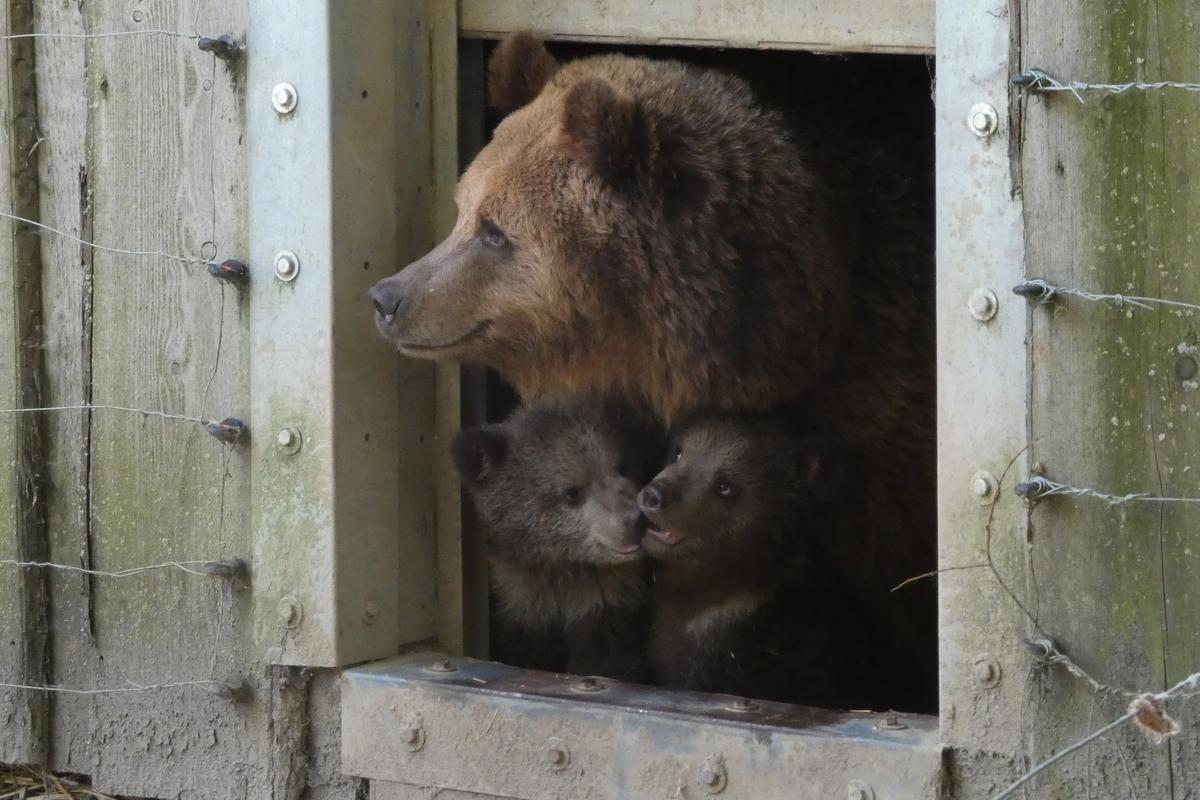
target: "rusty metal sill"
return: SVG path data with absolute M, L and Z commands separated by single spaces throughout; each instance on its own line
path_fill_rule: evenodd
M 886 715 L 858 712 L 843 713 L 775 703 L 739 703 L 740 698 L 675 691 L 524 670 L 489 662 L 458 658 L 448 662 L 453 671 L 438 671 L 441 655 L 427 653 L 377 662 L 344 672 L 342 694 L 342 767 L 346 773 L 379 780 L 528 800 L 553 800 L 578 797 L 630 800 L 638 798 L 698 798 L 718 794 L 723 798 L 819 800 L 848 797 L 854 800 L 922 800 L 939 797 L 942 754 L 936 717 L 901 716 L 891 726 Z

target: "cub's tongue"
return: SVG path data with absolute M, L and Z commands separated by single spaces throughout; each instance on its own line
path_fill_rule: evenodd
M 681 538 L 679 534 L 673 531 L 662 530 L 651 526 L 647 528 L 647 533 L 653 536 L 664 544 L 673 545 L 677 544 Z

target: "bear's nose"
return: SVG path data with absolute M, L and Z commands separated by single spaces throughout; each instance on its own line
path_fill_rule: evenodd
M 644 511 L 661 511 L 666 506 L 667 500 L 666 496 L 663 491 L 653 483 L 643 488 L 638 497 L 638 501 L 640 508 Z
M 395 315 L 403 298 L 399 288 L 394 281 L 386 279 L 375 284 L 369 291 L 369 295 L 378 314 L 384 317 L 390 317 Z

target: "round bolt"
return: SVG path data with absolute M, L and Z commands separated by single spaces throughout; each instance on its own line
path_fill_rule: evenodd
M 747 713 L 758 709 L 758 705 L 750 700 L 744 698 L 740 698 L 725 707 L 726 710 L 738 713 Z
M 985 506 L 990 505 L 995 501 L 997 492 L 997 482 L 995 478 L 991 473 L 984 471 L 979 471 L 972 476 L 970 484 L 971 491 L 976 497 L 980 504 Z
M 144 19 L 144 13 L 140 10 L 135 9 L 132 13 L 132 18 L 135 23 L 141 23 Z
M 456 672 L 457 668 L 448 660 L 444 659 L 434 662 L 431 666 L 427 668 L 427 671 L 437 673 L 449 673 Z
M 872 787 L 864 781 L 857 780 L 853 780 L 848 783 L 846 795 L 847 800 L 874 800 L 875 795 Z
M 571 687 L 573 691 L 580 693 L 595 693 L 605 691 L 605 687 L 594 677 L 583 677 Z
M 898 731 L 907 729 L 907 725 L 901 722 L 896 714 L 888 714 L 882 722 L 879 722 L 875 727 L 877 731 Z
M 295 280 L 299 273 L 300 269 L 299 260 L 295 253 L 286 250 L 278 253 L 275 258 L 274 263 L 274 270 L 276 278 L 282 282 L 290 282 Z
M 365 602 L 363 614 L 364 620 L 367 624 L 373 623 L 378 616 L 381 610 L 377 601 L 373 599 L 369 599 Z
M 417 752 L 423 748 L 426 740 L 423 720 L 419 713 L 412 713 L 401 722 L 400 731 L 401 741 L 410 752 Z
M 558 771 L 564 770 L 569 766 L 571 759 L 570 751 L 564 741 L 558 738 L 554 737 L 547 740 L 546 751 L 546 757 L 549 765 L 553 770 Z
M 298 101 L 298 93 L 294 85 L 286 82 L 282 82 L 275 85 L 271 92 L 271 99 L 272 105 L 276 112 L 280 114 L 289 114 L 296 108 Z
M 1194 379 L 1198 371 L 1197 361 L 1191 355 L 1183 355 L 1176 361 L 1175 368 L 1175 373 L 1178 379 L 1186 381 Z
M 984 138 L 988 137 L 995 133 L 998 127 L 998 114 L 994 107 L 986 103 L 976 103 L 970 110 L 968 117 L 968 125 L 977 137 Z
M 300 625 L 303 619 L 303 609 L 301 603 L 293 596 L 288 595 L 280 599 L 277 605 L 277 613 L 278 617 L 284 626 L 289 629 L 295 629 Z
M 277 433 L 276 442 L 278 449 L 283 453 L 287 455 L 292 455 L 300 451 L 303 441 L 300 432 L 292 428 L 283 428 Z
M 703 762 L 698 778 L 699 782 L 708 794 L 718 794 L 726 788 L 727 782 L 727 774 L 723 758 L 720 754 L 710 756 Z
M 977 288 L 971 294 L 968 300 L 968 309 L 972 317 L 979 322 L 988 322 L 996 315 L 998 308 L 998 299 L 993 291 L 983 288 Z
M 997 662 L 985 656 L 980 658 L 975 661 L 973 671 L 975 678 L 980 685 L 985 688 L 994 688 L 999 685 L 1002 673 L 1000 666 Z

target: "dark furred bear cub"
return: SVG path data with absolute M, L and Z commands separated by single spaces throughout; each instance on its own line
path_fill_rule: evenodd
M 461 432 L 452 443 L 452 457 L 488 534 L 493 601 L 492 655 L 497 660 L 529 668 L 638 680 L 644 677 L 644 643 L 648 619 L 648 568 L 639 544 L 642 530 L 636 495 L 662 457 L 661 436 L 634 410 L 614 400 L 588 396 L 541 400 L 519 409 L 504 423 Z
M 648 654 L 656 682 L 668 686 L 828 707 L 869 708 L 881 703 L 869 674 L 871 657 L 863 646 L 874 640 L 872 623 L 822 557 L 814 533 L 822 529 L 838 496 L 840 454 L 829 440 L 795 434 L 781 417 L 745 414 L 704 415 L 685 424 L 674 448 L 674 459 L 641 493 L 638 501 L 649 523 L 642 543 L 654 560 L 654 613 Z

